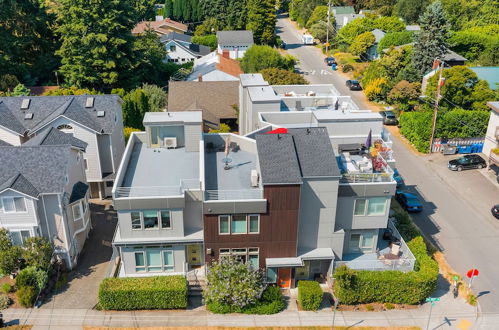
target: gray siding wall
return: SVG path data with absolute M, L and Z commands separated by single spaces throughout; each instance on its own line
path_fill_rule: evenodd
M 298 251 L 301 253 L 309 251 L 316 248 L 321 248 L 332 247 L 335 228 L 338 193 L 338 178 L 331 178 L 329 179 L 304 179 L 300 195 L 300 209 L 298 239 Z
M 184 237 L 184 209 L 170 209 L 171 213 L 171 229 L 152 229 L 132 230 L 131 225 L 131 217 L 130 210 L 126 211 L 118 211 L 118 217 L 120 234 L 123 239 L 130 238 L 141 238 L 148 239 L 146 238 L 169 237 Z M 141 210 L 135 210 L 138 211 L 143 211 Z
M 354 210 L 355 200 L 363 197 L 338 197 L 338 204 L 336 216 L 336 230 L 345 229 L 343 230 L 360 229 L 365 229 L 386 228 L 388 219 L 388 213 L 391 201 L 389 196 L 378 196 L 387 198 L 387 202 L 385 215 L 379 216 L 354 216 Z
M 186 200 L 184 212 L 184 234 L 188 234 L 196 232 L 203 230 L 203 206 L 202 201 L 197 201 L 191 198 L 186 193 Z
M 333 233 L 332 245 L 332 249 L 335 254 L 339 259 L 343 258 L 344 245 L 345 237 L 345 231 L 343 230 L 339 230 Z
M 186 151 L 199 151 L 200 143 L 202 132 L 201 124 L 188 124 L 186 123 L 184 127 L 185 145 Z
M 47 195 L 42 195 L 38 203 L 39 207 L 40 221 L 43 235 L 51 240 L 55 246 L 61 247 L 65 249 L 69 247 L 66 243 L 67 234 L 65 231 L 66 227 L 63 222 L 63 218 L 59 204 L 58 195 L 54 194 Z
M 135 270 L 135 257 L 134 253 L 140 251 L 145 251 L 140 245 L 136 248 L 132 247 L 121 247 L 121 256 L 126 276 L 146 276 L 165 275 L 183 272 L 186 260 L 185 251 L 185 245 L 174 245 L 170 248 L 173 250 L 174 260 L 174 271 L 170 272 L 148 272 L 141 272 L 137 273 Z
M 123 125 L 122 115 L 122 111 L 117 111 L 116 115 L 117 117 L 114 130 L 111 136 L 112 151 L 113 165 L 113 173 L 117 172 L 122 158 L 124 153 L 125 147 L 125 143 Z
M 111 150 L 111 142 L 110 135 L 106 134 L 102 134 L 97 136 L 98 145 L 100 162 L 101 164 L 101 169 L 103 173 L 112 173 L 113 171 L 112 157 Z
M 0 140 L 4 140 L 3 141 L 13 145 L 19 145 L 21 144 L 21 140 L 20 136 L 9 131 L 1 127 L 0 128 Z
M 113 200 L 113 205 L 115 210 L 129 210 L 152 209 L 168 209 L 185 208 L 185 200 L 184 196 L 177 196 L 179 197 L 163 198 L 160 197 L 156 198 L 119 198 Z
M 254 131 L 255 130 L 261 128 L 259 123 L 258 114 L 258 113 L 263 112 L 279 112 L 280 110 L 280 102 L 254 102 L 250 104 L 249 110 L 251 114 L 251 124 L 250 124 L 248 132 Z
M 4 227 L 11 226 L 38 226 L 37 213 L 37 209 L 36 200 L 25 196 L 10 190 L 8 190 L 0 194 L 0 226 Z M 5 213 L 1 199 L 4 197 L 24 197 L 26 206 L 26 212 L 12 213 Z

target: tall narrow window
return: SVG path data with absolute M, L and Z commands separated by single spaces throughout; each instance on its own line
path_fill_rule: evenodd
M 249 233 L 259 233 L 259 228 L 260 216 L 258 215 L 249 215 Z
M 366 199 L 357 199 L 356 201 L 355 199 L 354 214 L 356 216 L 361 216 L 365 215 L 366 203 Z
M 146 270 L 145 265 L 145 263 L 144 252 L 135 252 L 135 264 L 136 272 L 142 272 Z
M 161 228 L 164 229 L 170 229 L 171 227 L 171 220 L 170 211 L 161 211 Z
M 229 227 L 230 217 L 227 215 L 220 215 L 219 218 L 219 234 L 229 234 Z
M 132 230 L 138 230 L 142 229 L 141 221 L 141 217 L 140 212 L 131 212 L 131 218 Z
M 248 251 L 248 259 L 250 264 L 253 269 L 259 269 L 259 249 L 257 248 L 249 248 Z
M 73 220 L 76 221 L 81 220 L 82 218 L 82 212 L 81 205 L 82 204 L 78 203 L 72 206 L 73 216 Z
M 15 209 L 16 207 L 16 212 L 26 212 L 26 206 L 24 197 L 14 197 Z
M 163 258 L 164 270 L 167 271 L 173 271 L 174 269 L 174 264 L 173 251 L 169 250 L 165 250 L 167 251 L 163 251 Z
M 160 250 L 147 249 L 146 253 L 147 257 L 147 261 L 148 271 L 153 272 L 161 271 L 162 267 Z
M 158 212 L 156 211 L 144 211 L 143 214 L 144 229 L 158 229 L 159 224 L 158 217 Z
M 244 234 L 247 232 L 247 228 L 246 215 L 243 215 L 239 214 L 237 215 L 233 215 L 232 217 L 231 226 L 231 230 L 232 234 Z

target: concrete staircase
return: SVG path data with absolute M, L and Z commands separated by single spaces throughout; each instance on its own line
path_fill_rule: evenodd
M 186 276 L 187 282 L 188 280 L 189 292 L 189 296 L 196 296 L 201 297 L 202 295 L 203 289 L 206 285 L 205 269 L 205 265 L 201 267 L 187 272 Z

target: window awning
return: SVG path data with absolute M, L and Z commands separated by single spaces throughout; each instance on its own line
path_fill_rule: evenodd
M 299 267 L 303 266 L 303 264 L 301 258 L 297 257 L 289 257 L 287 258 L 266 258 L 266 266 L 269 267 Z
M 302 254 L 297 257 L 275 258 L 266 258 L 266 267 L 300 267 L 304 265 L 304 260 L 334 260 L 334 254 L 331 248 L 317 248 Z
M 321 260 L 330 259 L 334 260 L 335 256 L 334 257 L 334 253 L 331 248 L 317 248 L 302 254 L 298 257 L 304 260 Z

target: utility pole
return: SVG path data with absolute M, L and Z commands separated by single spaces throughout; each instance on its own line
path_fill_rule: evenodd
M 430 153 L 432 153 L 432 149 L 433 145 L 436 126 L 438 108 L 439 106 L 440 93 L 442 82 L 443 61 L 441 61 L 437 59 L 434 60 L 439 62 L 439 78 L 437 84 L 436 97 L 434 109 L 431 138 L 430 143 Z
M 327 14 L 327 18 L 326 35 L 326 56 L 328 56 L 329 40 L 329 34 L 330 16 L 330 10 L 331 0 L 328 1 Z

